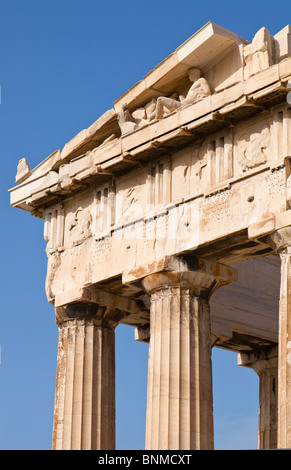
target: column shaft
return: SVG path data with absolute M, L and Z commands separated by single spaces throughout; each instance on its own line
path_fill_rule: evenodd
M 104 449 L 109 450 L 115 448 L 115 336 L 114 329 L 102 326 L 92 319 L 84 318 L 69 320 L 61 323 L 59 328 L 58 362 L 57 371 L 54 422 L 53 439 L 53 450 L 97 450 Z
M 291 448 L 291 257 L 289 249 L 281 253 L 281 280 L 280 303 L 279 328 L 279 344 L 278 367 L 278 448 Z
M 268 241 L 274 250 L 280 255 L 281 261 L 281 279 L 280 292 L 279 315 L 278 359 L 278 449 L 291 448 L 291 226 L 285 225 L 268 235 Z
M 269 368 L 264 370 L 260 373 L 259 394 L 259 423 L 258 446 L 259 449 L 277 449 L 277 407 L 278 403 L 277 392 L 277 388 L 278 368 Z
M 259 375 L 259 405 L 258 440 L 258 449 L 277 449 L 277 443 L 278 403 L 278 346 L 274 346 L 266 350 L 258 351 L 250 353 L 240 353 L 238 356 L 238 365 L 253 369 Z
M 212 373 L 211 364 L 211 340 L 209 306 L 207 301 L 197 296 L 193 296 L 189 288 L 178 286 L 167 286 L 154 292 L 151 297 L 151 330 L 149 354 L 146 441 L 146 449 L 172 450 L 213 449 Z

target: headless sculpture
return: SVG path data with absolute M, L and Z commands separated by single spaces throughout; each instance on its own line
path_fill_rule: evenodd
M 179 101 L 172 98 L 166 97 L 159 97 L 157 100 L 156 115 L 156 119 L 161 119 L 164 115 L 165 110 L 171 112 L 183 106 L 197 102 L 210 95 L 211 93 L 209 85 L 206 79 L 200 77 L 200 70 L 196 68 L 189 69 L 188 76 L 193 83 L 188 92 L 185 98 L 183 98 Z
M 181 107 L 189 105 L 197 102 L 210 95 L 211 91 L 207 80 L 201 76 L 200 70 L 196 68 L 191 68 L 188 72 L 188 76 L 192 84 L 186 96 L 176 100 L 177 92 L 170 97 L 160 96 L 157 99 L 154 107 L 151 102 L 151 108 L 150 112 L 145 113 L 147 121 L 151 121 L 155 119 L 162 119 L 164 115 L 172 112 Z M 118 115 L 118 122 L 122 135 L 136 129 L 147 122 L 145 119 L 140 120 L 135 118 L 128 109 L 127 104 L 123 104 L 121 110 Z

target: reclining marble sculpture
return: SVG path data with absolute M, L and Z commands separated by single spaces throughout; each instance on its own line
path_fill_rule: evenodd
M 192 84 L 186 96 L 178 100 L 172 98 L 164 97 L 159 97 L 157 100 L 156 119 L 160 119 L 163 118 L 165 111 L 172 112 L 181 107 L 189 104 L 193 104 L 197 102 L 210 95 L 211 91 L 208 83 L 206 79 L 201 76 L 201 71 L 196 68 L 191 68 L 188 72 L 188 76 Z
M 201 71 L 197 68 L 191 68 L 188 72 L 188 77 L 192 84 L 186 96 L 181 95 L 179 96 L 177 92 L 172 93 L 171 96 L 161 96 L 156 99 L 154 99 L 144 107 L 136 109 L 132 114 L 129 110 L 127 103 L 123 103 L 121 110 L 118 114 L 118 121 L 121 132 L 123 134 L 130 132 L 156 119 L 158 120 L 162 119 L 165 115 L 175 111 L 179 108 L 200 101 L 211 94 L 210 86 L 205 78 L 201 76 Z
M 130 112 L 126 103 L 122 105 L 122 108 L 118 115 L 118 123 L 122 134 L 124 134 L 133 130 L 134 130 L 138 127 L 138 123 L 135 121 Z

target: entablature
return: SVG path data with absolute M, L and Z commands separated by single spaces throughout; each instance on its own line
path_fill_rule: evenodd
M 214 24 L 209 22 L 137 84 L 114 103 L 114 109 L 109 110 L 87 129 L 83 130 L 61 149 L 56 151 L 33 170 L 29 169 L 26 161 L 21 163 L 16 181 L 20 184 L 11 190 L 11 205 L 29 211 L 38 216 L 43 217 L 42 209 L 87 188 L 92 182 L 96 187 L 111 177 L 116 177 L 167 153 L 171 153 L 179 148 L 199 142 L 220 130 L 231 128 L 237 123 L 285 101 L 289 91 L 288 82 L 291 77 L 290 38 L 290 26 L 285 28 L 272 38 L 264 27 L 256 35 L 251 43 L 228 31 Z M 186 75 L 191 67 L 198 67 L 203 74 L 203 80 L 209 83 L 210 89 L 209 95 L 193 103 L 188 103 L 164 115 L 162 119 L 145 119 L 147 110 L 143 107 L 161 95 L 166 96 L 178 92 L 182 100 L 183 91 L 179 84 L 182 80 L 184 88 L 191 85 Z M 129 112 L 136 116 L 133 120 L 131 131 L 123 133 L 120 127 L 119 115 L 124 103 L 128 106 Z M 260 56 L 259 47 L 262 41 L 268 50 Z
M 131 171 L 135 167 L 142 165 L 146 162 L 156 159 L 166 153 L 170 153 L 182 147 L 199 142 L 220 130 L 231 128 L 238 122 L 257 114 L 265 111 L 267 107 L 261 90 L 260 97 L 253 99 L 242 98 L 222 107 L 214 112 L 205 113 L 206 108 L 201 108 L 200 103 L 192 105 L 182 111 L 178 111 L 164 118 L 162 127 L 158 121 L 144 128 L 138 129 L 120 139 L 111 141 L 101 149 L 99 147 L 60 166 L 58 171 L 52 170 L 29 181 L 25 181 L 11 190 L 11 205 L 42 215 L 37 209 L 41 209 L 83 190 L 93 183 L 96 186 L 101 185 L 111 177 Z M 280 81 L 271 88 L 265 89 L 269 103 L 286 103 L 286 97 L 288 90 L 287 85 Z M 195 117 L 195 107 L 200 109 L 196 117 L 191 121 L 186 112 Z M 270 90 L 272 94 L 272 101 L 270 97 Z M 181 116 L 184 111 L 185 117 Z

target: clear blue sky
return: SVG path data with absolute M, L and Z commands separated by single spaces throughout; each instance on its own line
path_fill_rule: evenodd
M 1 193 L 1 244 L 0 278 L 1 300 L 0 329 L 1 361 L 0 368 L 0 450 L 51 449 L 58 330 L 55 324 L 53 307 L 47 303 L 44 287 L 46 272 L 45 243 L 43 239 L 43 222 L 22 211 L 10 207 L 8 189 L 14 186 L 14 179 L 19 158 L 26 157 L 32 169 L 56 149 L 61 148 L 81 130 L 89 126 L 108 109 L 112 108 L 114 101 L 206 23 L 210 20 L 250 40 L 263 25 L 274 35 L 291 21 L 291 9 L 289 1 L 212 1 L 198 2 L 189 0 L 101 2 L 94 0 L 0 0 L 0 73 L 1 95 L 0 113 Z M 213 355 L 215 438 L 216 449 L 255 449 L 257 444 L 258 382 L 255 372 L 236 366 L 236 354 L 214 349 Z M 118 327 L 116 335 L 117 425 L 117 449 L 144 449 L 144 440 L 148 346 L 134 341 L 134 330 L 129 327 Z

